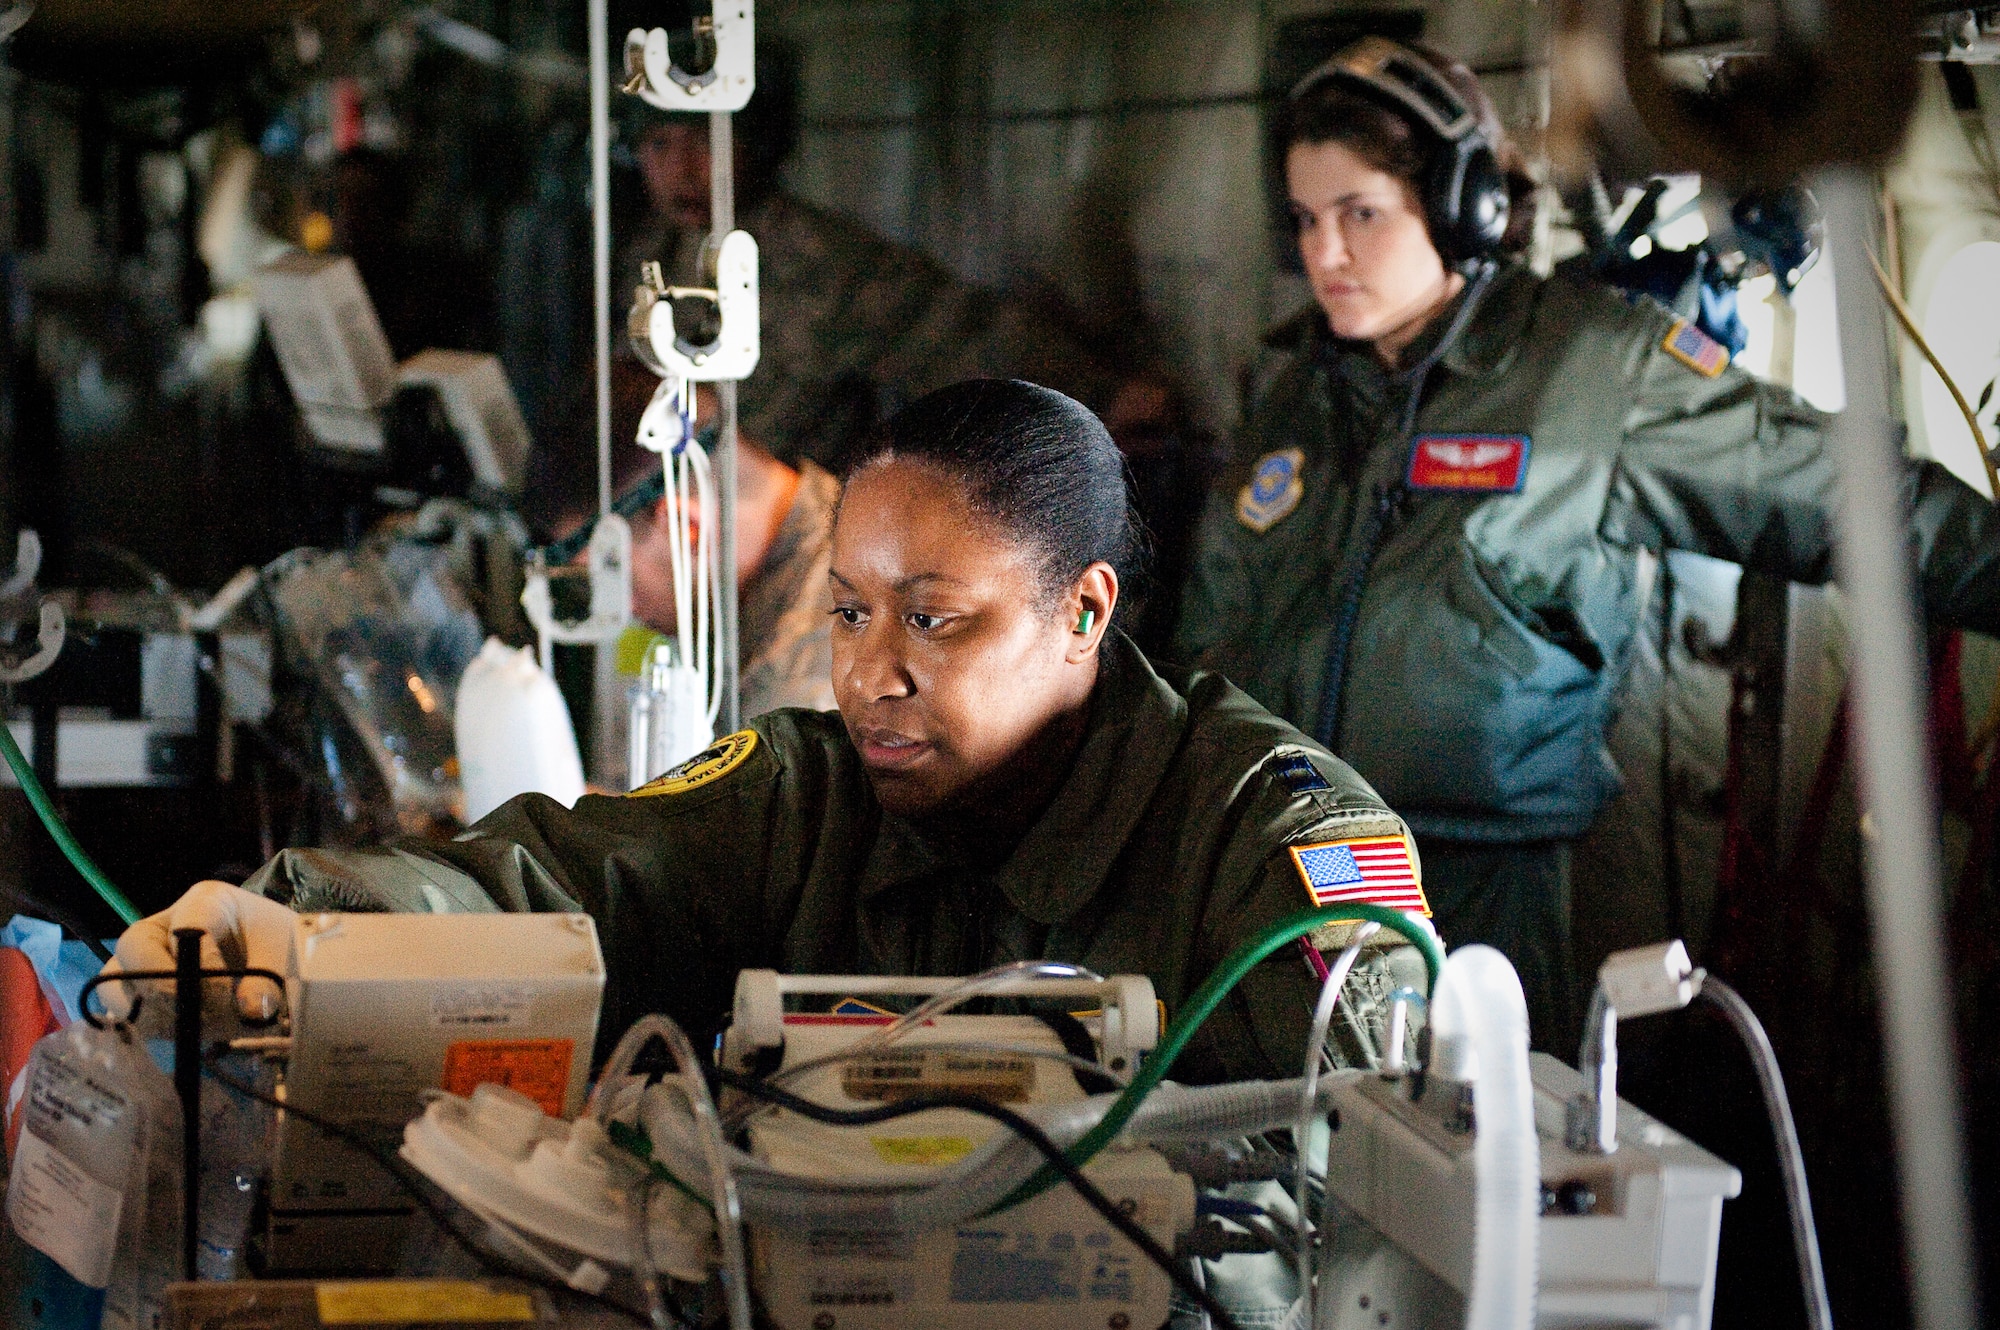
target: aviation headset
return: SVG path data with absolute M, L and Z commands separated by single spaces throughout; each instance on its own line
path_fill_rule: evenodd
M 1509 190 L 1493 144 L 1476 109 L 1422 54 L 1382 37 L 1368 37 L 1340 51 L 1299 81 L 1289 93 L 1288 106 L 1296 108 L 1307 96 L 1331 84 L 1351 90 L 1403 116 L 1434 143 L 1420 193 L 1431 241 L 1450 264 L 1490 259 L 1497 251 L 1509 225 Z

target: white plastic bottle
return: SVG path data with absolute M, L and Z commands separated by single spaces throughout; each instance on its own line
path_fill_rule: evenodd
M 544 794 L 568 806 L 583 794 L 585 786 L 578 748 L 568 709 L 553 679 L 539 667 L 532 649 L 512 649 L 490 637 L 463 674 L 455 701 L 455 735 L 467 824 L 474 822 L 513 796 L 530 791 Z

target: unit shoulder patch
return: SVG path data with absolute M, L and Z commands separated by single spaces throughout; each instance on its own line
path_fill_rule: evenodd
M 1730 364 L 1731 355 L 1728 349 L 1685 320 L 1677 320 L 1661 343 L 1661 349 L 1691 369 L 1707 378 L 1716 378 Z
M 1432 914 L 1417 875 L 1414 857 L 1406 835 L 1367 837 L 1290 846 L 1288 850 L 1312 904 L 1322 908 L 1344 904 L 1366 903 L 1428 916 Z
M 714 782 L 740 766 L 757 747 L 758 737 L 754 730 L 745 729 L 721 738 L 702 751 L 631 792 L 627 797 L 645 797 L 679 794 Z
M 1297 448 L 1289 448 L 1267 454 L 1258 461 L 1249 480 L 1238 493 L 1235 510 L 1239 522 L 1261 535 L 1294 510 L 1303 497 L 1303 451 Z
M 1478 434 L 1426 434 L 1413 437 L 1405 485 L 1414 490 L 1490 493 L 1518 493 L 1525 484 L 1531 446 L 1530 435 Z

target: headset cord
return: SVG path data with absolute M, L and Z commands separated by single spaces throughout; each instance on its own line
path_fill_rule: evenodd
M 1367 576 L 1410 492 L 1401 476 L 1390 484 L 1377 484 L 1337 598 L 1333 629 L 1328 646 L 1315 738 L 1331 752 L 1339 752 L 1346 668 Z M 1390 382 L 1409 386 L 1396 436 L 1397 445 L 1406 450 L 1414 434 L 1416 417 L 1429 373 L 1461 337 L 1498 267 L 1488 259 L 1480 265 L 1442 338 L 1416 365 L 1392 375 Z

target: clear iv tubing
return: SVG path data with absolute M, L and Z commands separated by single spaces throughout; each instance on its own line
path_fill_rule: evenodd
M 632 1063 L 650 1038 L 658 1034 L 674 1054 L 697 1127 L 711 1179 L 712 1199 L 724 1268 L 723 1273 L 731 1330 L 753 1330 L 748 1293 L 748 1264 L 743 1241 L 742 1205 L 723 1130 L 696 1053 L 682 1029 L 670 1018 L 655 1012 L 642 1017 L 625 1032 L 607 1062 L 590 1112 L 601 1127 L 607 1125 L 614 1095 L 609 1091 L 629 1075 Z M 644 1247 L 635 1253 L 635 1262 L 648 1261 Z
M 1080 979 L 1102 983 L 1102 976 L 1084 967 L 1066 962 L 1030 960 L 1005 964 L 967 978 L 928 999 L 894 1021 L 839 1052 L 809 1059 L 788 1067 L 768 1078 L 773 1085 L 781 1085 L 810 1070 L 851 1059 L 889 1044 L 926 1021 L 975 998 L 1007 987 L 1010 981 L 1023 978 Z
M 636 1180 L 627 1192 L 628 1202 L 632 1210 L 632 1239 L 634 1250 L 634 1272 L 646 1302 L 647 1314 L 654 1330 L 669 1330 L 672 1323 L 662 1292 L 652 1250 L 650 1227 L 650 1204 L 652 1195 L 661 1180 L 649 1173 L 644 1173 Z
M 1329 971 L 1321 987 L 1308 1040 L 1294 1137 L 1297 1165 L 1294 1171 L 1294 1199 L 1297 1216 L 1298 1267 L 1301 1291 L 1307 1313 L 1306 1325 L 1316 1325 L 1312 1240 L 1313 1228 L 1307 1218 L 1308 1171 L 1306 1165 L 1308 1143 L 1315 1114 L 1322 1056 L 1333 1013 L 1348 977 L 1367 939 L 1380 931 L 1380 924 L 1369 920 L 1361 925 Z
M 1783 1078 L 1770 1039 L 1753 1011 L 1733 988 L 1711 975 L 1704 975 L 1698 995 L 1718 1007 L 1737 1031 L 1749 1051 L 1778 1149 L 1802 1291 L 1811 1330 L 1832 1330 L 1833 1321 L 1815 1227 L 1805 1165 Z
M 1102 982 L 1102 976 L 1085 967 L 1067 962 L 1028 960 L 1004 964 L 975 975 L 928 999 L 876 1034 L 861 1041 L 862 1046 L 887 1044 L 929 1019 L 975 998 L 1005 987 L 1008 981 L 1018 978 L 1060 978 Z

